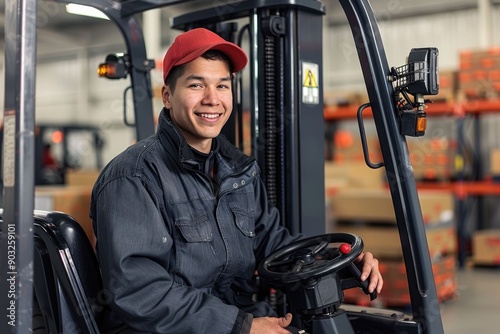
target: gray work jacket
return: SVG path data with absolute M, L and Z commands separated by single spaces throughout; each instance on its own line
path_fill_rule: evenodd
M 256 291 L 255 274 L 258 263 L 276 249 L 300 238 L 289 234 L 280 224 L 278 210 L 269 204 L 257 163 L 232 145 L 221 135 L 217 137 L 218 149 L 215 155 L 213 180 L 200 170 L 191 149 L 169 118 L 168 110 L 164 109 L 160 114 L 157 134 L 133 145 L 115 158 L 104 168 L 93 189 L 90 214 L 97 240 L 97 252 L 102 270 L 103 282 L 109 306 L 105 321 L 111 326 L 120 325 L 150 333 L 247 333 L 252 316 L 275 315 L 269 305 L 251 300 Z

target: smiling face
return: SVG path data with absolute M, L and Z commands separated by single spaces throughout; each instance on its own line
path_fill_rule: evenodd
M 200 57 L 184 65 L 184 70 L 177 80 L 174 87 L 167 84 L 163 87 L 162 93 L 164 106 L 170 110 L 170 117 L 180 130 L 190 146 L 201 152 L 207 153 L 211 150 L 212 139 L 219 135 L 222 128 L 230 116 L 233 105 L 231 74 L 228 62 L 221 60 L 211 60 Z

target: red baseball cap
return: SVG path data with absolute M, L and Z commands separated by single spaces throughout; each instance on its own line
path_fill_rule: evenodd
M 248 58 L 245 52 L 237 45 L 227 41 L 215 33 L 204 28 L 196 28 L 183 33 L 177 36 L 171 46 L 167 51 L 163 60 L 163 79 L 165 80 L 171 69 L 175 66 L 184 64 L 194 60 L 199 57 L 208 50 L 217 50 L 223 52 L 230 60 L 233 66 L 233 71 L 237 72 L 243 69 L 248 62 Z

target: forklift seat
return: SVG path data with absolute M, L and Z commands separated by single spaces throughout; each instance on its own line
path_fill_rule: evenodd
M 35 333 L 82 333 L 95 334 L 99 333 L 99 323 L 103 307 L 103 303 L 106 299 L 102 284 L 100 270 L 94 250 L 83 229 L 75 219 L 65 213 L 40 211 L 34 211 L 34 270 L 33 275 L 34 299 L 39 304 L 33 307 L 33 329 L 40 328 Z M 38 306 L 43 320 L 43 324 L 37 316 Z M 3 211 L 0 211 L 0 218 L 3 223 Z

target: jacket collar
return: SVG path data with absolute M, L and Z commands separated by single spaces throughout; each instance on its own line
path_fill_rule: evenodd
M 159 116 L 159 123 L 158 134 L 160 141 L 167 151 L 177 148 L 178 152 L 179 162 L 183 165 L 185 165 L 191 168 L 197 168 L 198 164 L 190 147 L 187 143 L 181 132 L 173 122 L 170 117 L 168 108 L 163 108 Z
M 178 152 L 179 162 L 183 165 L 189 168 L 193 168 L 197 169 L 198 163 L 191 148 L 187 143 L 183 135 L 171 119 L 169 113 L 169 109 L 163 108 L 159 116 L 158 134 L 161 144 L 169 151 L 177 148 Z M 231 168 L 235 171 L 240 171 L 250 163 L 254 161 L 254 159 L 247 156 L 228 141 L 224 135 L 220 134 L 214 139 L 216 142 L 215 144 L 218 148 L 217 154 L 221 156 L 226 162 L 232 164 Z

